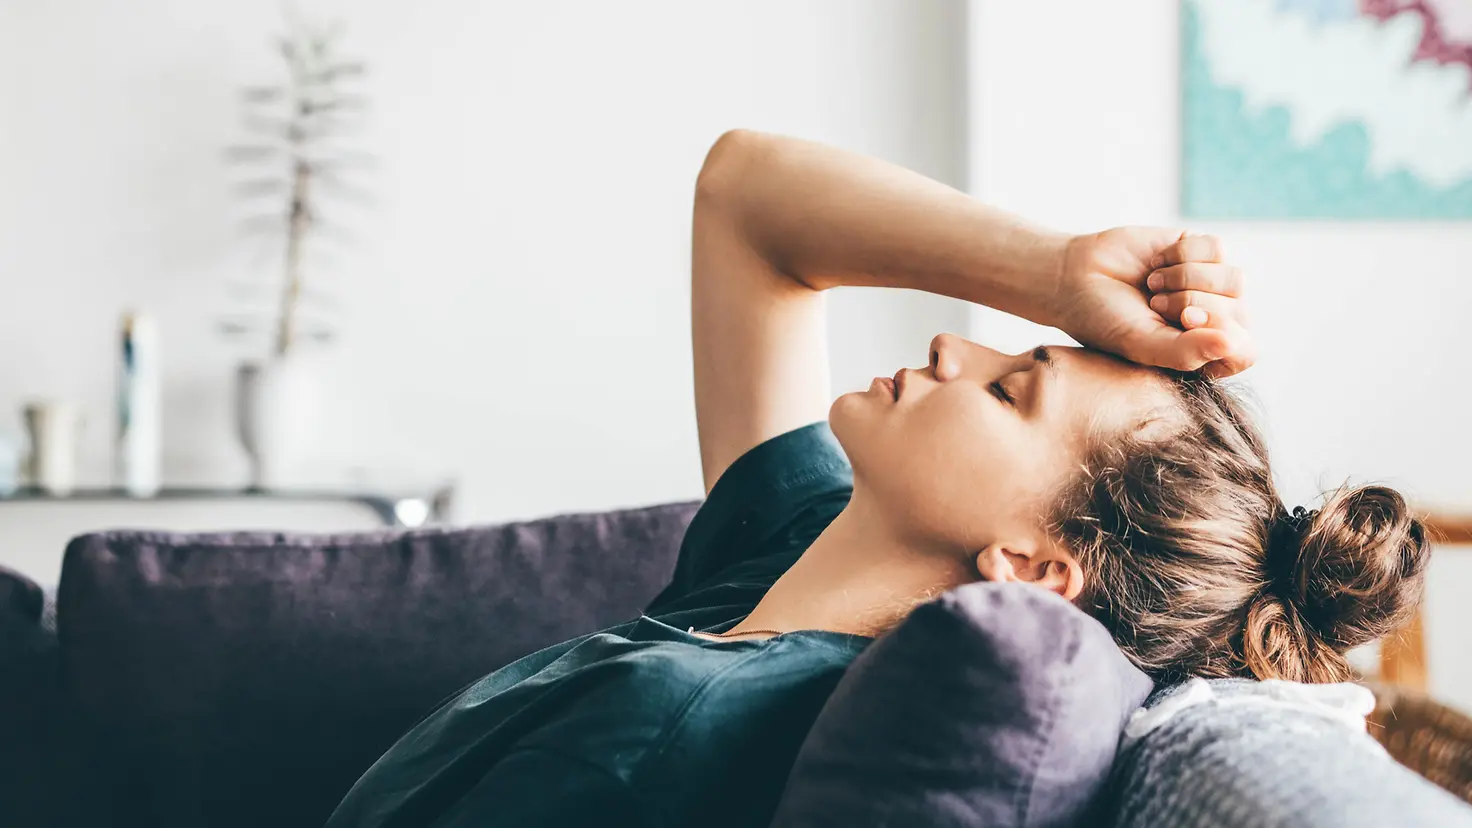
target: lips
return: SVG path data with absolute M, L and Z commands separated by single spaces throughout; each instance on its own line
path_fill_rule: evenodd
M 901 369 L 895 373 L 891 381 L 894 400 L 898 401 L 903 393 L 905 382 L 905 370 Z

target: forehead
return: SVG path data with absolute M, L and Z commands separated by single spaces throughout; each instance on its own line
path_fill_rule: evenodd
M 1095 350 L 1075 347 L 1051 347 L 1057 366 L 1058 403 L 1051 414 L 1065 420 L 1078 433 L 1107 433 L 1125 430 L 1133 431 L 1148 422 L 1176 410 L 1175 396 L 1164 373 L 1158 369 L 1139 365 Z

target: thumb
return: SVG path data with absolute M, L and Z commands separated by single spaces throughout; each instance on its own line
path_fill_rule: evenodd
M 1144 337 L 1135 350 L 1137 354 L 1131 357 L 1135 362 L 1181 371 L 1194 371 L 1207 364 L 1228 356 L 1231 350 L 1230 336 L 1218 328 L 1198 328 L 1186 331 L 1163 325 Z

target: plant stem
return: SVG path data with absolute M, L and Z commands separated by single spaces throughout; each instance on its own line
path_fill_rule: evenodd
M 304 239 L 311 220 L 308 204 L 311 170 L 303 158 L 297 158 L 294 163 L 292 192 L 285 252 L 285 282 L 283 290 L 279 327 L 277 333 L 275 351 L 276 357 L 285 357 L 293 346 L 297 324 L 296 315 L 302 291 L 301 253 Z

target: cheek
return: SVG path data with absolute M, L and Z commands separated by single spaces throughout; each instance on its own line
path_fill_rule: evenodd
M 885 443 L 886 469 L 873 486 L 916 530 L 948 542 L 969 545 L 983 535 L 1020 489 L 1018 475 L 1026 470 L 1030 435 L 1027 427 L 1014 413 L 973 388 L 938 389 L 897 418 Z
M 983 389 L 956 386 L 938 389 L 913 404 L 897 409 L 872 403 L 867 397 L 839 398 L 830 411 L 830 424 L 853 464 L 856 478 L 898 525 L 919 538 L 969 549 L 994 540 L 993 534 L 1033 513 L 1067 461 L 1043 424 L 1026 421 L 1013 410 L 992 399 Z
M 1027 437 L 1020 421 L 1007 409 L 987 398 L 957 393 L 938 397 L 933 405 L 919 411 L 914 436 L 929 466 L 944 481 L 950 496 L 970 501 L 990 492 L 999 475 L 1015 465 L 1015 456 Z
M 883 496 L 917 534 L 971 550 L 996 540 L 999 534 L 1035 524 L 1050 494 L 1073 466 L 1064 436 L 1050 423 L 1022 419 L 1017 412 L 970 388 L 951 393 L 938 392 L 905 414 L 888 444 L 898 456 L 888 464 L 896 473 L 883 479 Z

